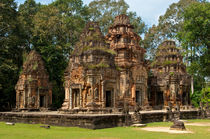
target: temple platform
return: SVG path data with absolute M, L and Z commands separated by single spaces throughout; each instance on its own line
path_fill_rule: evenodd
M 123 126 L 130 126 L 132 123 L 132 119 L 131 117 L 133 113 L 125 114 L 116 113 L 102 114 L 63 114 L 58 112 L 60 111 L 51 111 L 47 112 L 0 112 L 0 121 L 19 123 L 38 124 L 44 124 L 60 126 L 75 127 L 87 128 L 92 129 L 96 129 L 107 128 Z M 170 115 L 176 113 L 170 113 L 164 110 L 155 110 L 151 111 L 140 111 L 141 119 L 141 123 L 158 122 L 165 121 L 169 121 L 170 119 Z M 201 118 L 201 114 L 199 110 L 182 110 L 184 111 L 180 111 L 180 119 L 197 119 Z

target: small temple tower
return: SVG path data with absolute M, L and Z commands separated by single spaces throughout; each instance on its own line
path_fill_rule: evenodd
M 160 109 L 164 107 L 164 106 L 168 106 L 169 102 L 173 106 L 179 105 L 182 106 L 186 105 L 190 105 L 190 80 L 191 78 L 189 74 L 187 74 L 186 70 L 186 66 L 184 65 L 182 60 L 183 58 L 181 55 L 180 48 L 176 47 L 175 42 L 170 40 L 166 40 L 159 46 L 157 50 L 155 59 L 151 64 L 151 71 L 152 75 L 150 79 L 150 95 L 149 93 L 150 104 L 153 106 L 159 107 Z
M 28 55 L 25 62 L 24 62 L 22 71 L 19 77 L 19 79 L 15 87 L 16 91 L 16 108 L 19 110 L 32 110 L 44 108 L 48 108 L 51 106 L 52 102 L 52 87 L 50 83 L 49 82 L 49 77 L 47 72 L 44 66 L 44 62 L 42 61 L 41 57 L 36 51 L 32 50 Z
M 134 105 L 138 104 L 141 106 L 146 106 L 148 105 L 147 88 L 147 69 L 146 64 L 144 59 L 144 55 L 146 51 L 139 45 L 139 43 L 141 39 L 139 35 L 138 35 L 133 31 L 134 27 L 130 24 L 129 17 L 123 14 L 116 17 L 115 18 L 114 24 L 110 27 L 107 36 L 106 34 L 106 39 L 110 46 L 110 49 L 115 51 L 117 54 L 115 57 L 115 63 L 119 70 L 119 80 L 120 84 L 119 85 L 120 87 L 118 97 L 118 102 L 126 101 L 130 106 L 136 106 Z
M 115 95 L 117 91 L 117 86 L 116 79 L 118 74 L 114 62 L 114 58 L 115 52 L 109 49 L 110 48 L 106 45 L 104 37 L 99 28 L 98 23 L 94 22 L 89 22 L 84 29 L 80 37 L 80 41 L 77 43 L 75 48 L 70 57 L 69 64 L 65 72 L 65 99 L 63 104 L 61 110 L 82 109 L 91 108 L 106 108 L 115 107 Z

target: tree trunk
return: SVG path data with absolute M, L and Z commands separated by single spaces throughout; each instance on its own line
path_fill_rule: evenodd
M 194 92 L 194 80 L 192 75 L 191 80 L 191 91 L 193 95 Z
M 192 92 L 192 95 L 194 93 L 194 81 L 193 81 L 193 75 L 191 76 L 191 92 Z M 193 51 L 193 48 L 191 44 L 191 65 L 193 63 L 193 56 L 194 56 L 193 54 L 195 54 L 193 53 L 194 51 Z M 194 74 L 194 73 L 193 73 Z

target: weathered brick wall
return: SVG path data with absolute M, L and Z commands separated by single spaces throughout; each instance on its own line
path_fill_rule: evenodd
M 52 115 L 44 114 L 34 114 L 14 113 L 0 113 L 0 121 L 12 122 L 19 123 L 38 124 L 46 124 L 60 126 L 80 127 L 84 128 L 95 129 L 107 128 L 120 126 L 124 126 L 126 122 L 125 121 L 125 116 L 123 115 L 78 115 L 66 115 L 56 114 Z
M 164 112 L 155 112 L 153 113 L 143 113 L 142 116 L 142 123 L 159 122 L 166 121 L 168 118 L 168 113 Z
M 115 114 L 77 114 L 79 115 L 71 114 L 61 114 L 53 113 L 55 114 L 50 113 L 42 114 L 39 112 L 24 113 L 18 112 L 0 112 L 0 121 L 12 122 L 19 123 L 40 124 L 46 124 L 60 126 L 79 127 L 93 129 L 109 128 L 114 127 L 130 125 L 132 123 L 131 119 L 131 115 Z M 142 123 L 157 122 L 168 121 L 169 117 L 169 113 L 163 111 L 161 112 L 155 112 L 150 111 L 146 112 L 142 112 L 141 115 L 142 119 Z M 195 110 L 191 110 L 193 111 L 181 111 L 180 115 L 180 119 L 195 119 L 200 118 L 199 111 Z
M 180 115 L 180 119 L 196 119 L 200 117 L 202 115 L 196 110 L 192 111 L 181 111 Z

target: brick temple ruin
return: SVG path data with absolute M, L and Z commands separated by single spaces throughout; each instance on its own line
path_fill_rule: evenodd
M 86 111 L 90 110 L 101 111 L 107 111 L 108 109 L 114 112 L 121 112 L 126 108 L 133 112 L 137 106 L 143 109 L 164 109 L 170 105 L 174 106 L 178 105 L 182 107 L 190 105 L 190 77 L 186 71 L 186 67 L 183 63 L 179 48 L 176 46 L 174 41 L 165 41 L 158 47 L 155 59 L 151 64 L 144 59 L 145 49 L 140 46 L 140 36 L 133 31 L 134 27 L 130 23 L 128 16 L 124 15 L 118 15 L 115 19 L 113 24 L 109 27 L 108 34 L 104 37 L 97 22 L 88 22 L 80 36 L 80 40 L 76 45 L 72 53 L 71 52 L 69 63 L 64 74 L 65 84 L 64 82 L 65 94 L 65 98 L 60 111 L 77 110 Z M 23 66 L 23 70 L 20 75 L 19 80 L 16 86 L 16 105 L 17 109 L 33 109 L 48 108 L 52 103 L 52 89 L 46 69 L 40 55 L 36 51 L 31 51 L 26 60 Z M 147 75 L 150 71 L 151 75 Z
M 110 27 L 106 36 L 101 33 L 98 23 L 94 22 L 88 22 L 80 36 L 80 40 L 76 45 L 70 56 L 69 62 L 64 74 L 64 78 L 65 98 L 61 108 L 57 111 L 47 111 L 43 112 L 43 109 L 49 108 L 52 103 L 52 89 L 46 69 L 40 55 L 36 51 L 31 51 L 27 57 L 23 65 L 23 70 L 19 77 L 16 87 L 16 106 L 17 112 L 0 112 L 0 121 L 47 124 L 62 126 L 76 126 L 94 129 L 121 126 L 128 126 L 132 124 L 166 121 L 170 121 L 176 119 L 186 119 L 205 118 L 208 107 L 204 108 L 202 104 L 198 110 L 192 107 L 190 101 L 190 77 L 186 71 L 186 67 L 183 62 L 179 47 L 176 46 L 174 41 L 168 40 L 164 41 L 157 49 L 155 58 L 153 62 L 149 62 L 144 59 L 145 50 L 139 44 L 141 38 L 133 31 L 134 27 L 130 23 L 129 18 L 125 15 L 120 15 L 115 18 L 114 22 Z M 38 110 L 42 112 L 31 112 L 31 110 Z
M 115 18 L 114 24 L 110 27 L 107 36 L 106 34 L 106 39 L 109 44 L 110 49 L 116 52 L 115 58 L 115 62 L 116 66 L 120 68 L 118 80 L 119 92 L 118 98 L 120 99 L 116 101 L 124 101 L 124 103 L 128 103 L 130 107 L 131 106 L 137 106 L 135 105 L 144 106 L 148 106 L 147 91 L 147 78 L 148 80 L 147 70 L 148 70 L 146 61 L 144 59 L 145 49 L 140 46 L 139 43 L 141 39 L 140 36 L 133 31 L 134 28 L 130 23 L 128 16 L 124 15 L 120 15 Z
M 180 49 L 176 46 L 174 41 L 167 40 L 162 43 L 158 48 L 156 54 L 155 60 L 152 62 L 151 67 L 151 71 L 152 75 L 150 78 L 150 85 L 149 97 L 151 105 L 152 106 L 160 109 L 171 104 L 174 106 L 178 105 L 181 106 L 190 106 L 190 101 L 191 77 L 186 71 L 186 67 L 183 62 L 182 63 L 183 58 L 181 55 Z
M 28 55 L 26 58 L 26 60 L 23 65 L 22 71 L 19 77 L 19 79 L 15 87 L 16 93 L 16 109 L 21 110 L 38 110 L 42 108 L 48 108 L 51 106 L 52 102 L 52 87 L 50 83 L 49 82 L 49 77 L 47 72 L 44 66 L 44 62 L 42 61 L 41 57 L 36 51 L 32 50 Z
M 61 109 L 63 110 L 84 108 L 87 107 L 101 108 L 115 106 L 114 98 L 117 90 L 115 89 L 117 88 L 116 83 L 118 75 L 118 72 L 114 63 L 114 51 L 109 50 L 108 46 L 105 42 L 104 36 L 103 36 L 97 23 L 93 22 L 89 22 L 86 26 L 83 32 L 80 37 L 80 40 L 77 44 L 73 52 L 70 57 L 69 64 L 66 70 L 65 75 L 65 99 Z
M 61 110 L 90 108 L 100 109 L 107 108 L 123 108 L 125 104 L 131 108 L 137 105 L 144 106 L 148 106 L 147 91 L 147 66 L 144 59 L 145 50 L 140 45 L 139 47 L 140 36 L 133 32 L 133 26 L 130 24 L 129 19 L 126 15 L 120 15 L 115 18 L 114 24 L 109 29 L 109 31 L 106 37 L 103 36 L 97 23 L 93 22 L 88 23 L 80 37 L 80 42 L 76 46 L 70 58 L 69 65 L 66 70 L 65 75 L 65 99 Z

